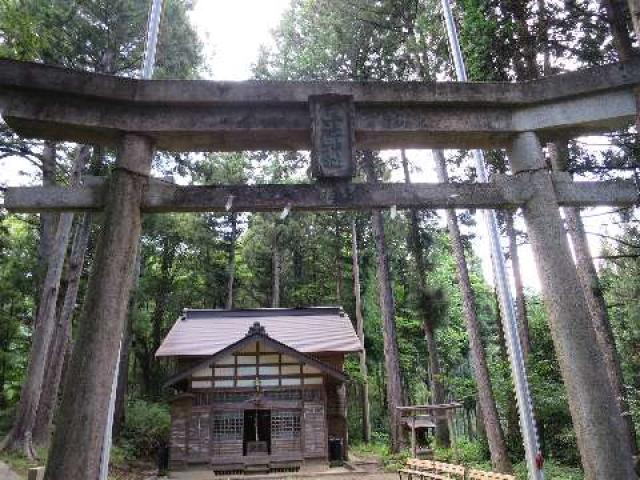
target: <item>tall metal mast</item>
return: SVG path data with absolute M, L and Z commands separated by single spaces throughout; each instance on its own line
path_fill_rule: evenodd
M 163 0 L 152 0 L 148 21 L 147 32 L 147 37 L 141 78 L 147 80 L 152 78 L 155 66 L 156 52 L 163 4 Z M 120 365 L 120 353 L 124 336 L 120 341 L 118 360 L 114 373 L 111 390 L 110 401 L 107 416 L 107 422 L 104 434 L 100 472 L 99 480 L 107 480 L 110 451 L 112 443 L 112 433 L 119 372 L 120 368 L 128 368 Z M 138 248 L 138 255 L 142 254 Z M 140 261 L 139 257 L 136 261 Z
M 521 431 L 523 439 L 529 476 L 530 480 L 543 480 L 544 476 L 536 426 L 528 382 L 526 374 L 512 293 L 508 280 L 506 266 L 501 246 L 497 218 L 494 210 L 482 210 L 483 215 L 490 245 L 492 263 L 504 327 L 505 336 L 514 383 L 519 415 Z M 449 0 L 441 0 L 445 17 L 448 36 L 458 81 L 462 82 L 467 81 L 466 69 L 459 42 L 457 29 L 454 20 Z M 480 182 L 488 182 L 484 153 L 480 150 L 474 150 L 472 154 L 475 162 L 477 175 Z
M 142 75 L 142 79 L 150 79 L 152 78 L 155 66 L 156 51 L 159 34 L 160 23 L 163 4 L 163 0 L 152 0 L 152 4 L 148 20 L 147 37 Z

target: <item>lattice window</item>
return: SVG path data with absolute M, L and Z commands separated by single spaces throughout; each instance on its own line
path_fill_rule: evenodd
M 213 417 L 212 434 L 213 440 L 242 440 L 243 436 L 243 423 L 244 421 L 242 413 L 226 413 L 222 414 L 215 414 Z
M 301 427 L 301 417 L 299 412 L 288 412 L 284 411 L 284 412 L 273 413 L 271 419 L 271 430 L 272 438 L 276 440 L 283 440 L 296 439 L 300 437 Z

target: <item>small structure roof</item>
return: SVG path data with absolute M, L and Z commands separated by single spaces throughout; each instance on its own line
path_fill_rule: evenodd
M 405 417 L 401 419 L 402 423 L 409 428 L 421 429 L 428 428 L 435 428 L 436 426 L 433 416 L 424 415 L 414 417 Z
M 205 310 L 185 310 L 183 315 L 177 320 L 156 353 L 157 357 L 180 356 L 210 356 L 245 337 L 248 330 L 256 321 L 265 328 L 271 338 L 303 353 L 338 353 L 359 352 L 363 347 L 348 316 L 338 307 L 314 307 L 312 308 L 281 309 Z

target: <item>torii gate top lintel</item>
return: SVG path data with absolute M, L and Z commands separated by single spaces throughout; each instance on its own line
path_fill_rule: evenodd
M 259 81 L 225 82 L 194 80 L 139 80 L 77 71 L 34 63 L 0 60 L 0 111 L 9 125 L 23 136 L 115 146 L 124 132 L 132 132 L 150 137 L 159 149 L 178 151 L 289 150 L 311 148 L 310 98 L 331 94 L 352 97 L 355 147 L 359 149 L 505 147 L 520 132 L 535 131 L 543 141 L 611 130 L 629 125 L 636 114 L 635 90 L 640 86 L 640 58 L 629 62 L 603 66 L 522 83 L 394 82 L 325 82 Z

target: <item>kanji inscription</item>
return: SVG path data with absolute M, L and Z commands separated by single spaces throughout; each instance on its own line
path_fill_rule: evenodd
M 350 178 L 355 174 L 354 161 L 353 101 L 352 96 L 344 95 L 321 95 L 309 97 L 312 122 L 312 150 L 311 155 L 313 176 L 317 178 Z

